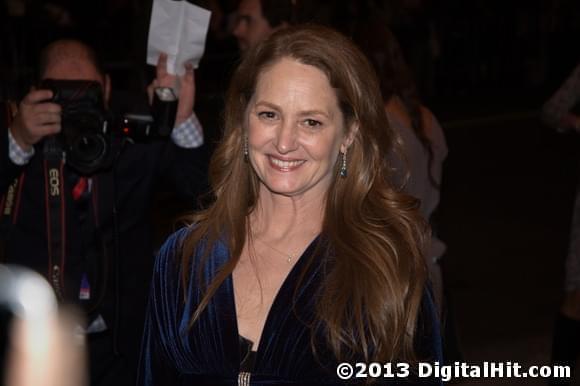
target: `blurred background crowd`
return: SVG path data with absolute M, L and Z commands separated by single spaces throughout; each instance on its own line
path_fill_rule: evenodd
M 332 26 L 347 34 L 371 15 L 380 15 L 395 34 L 415 75 L 423 99 L 429 103 L 453 96 L 494 95 L 498 89 L 516 95 L 528 95 L 531 90 L 548 91 L 561 81 L 575 64 L 579 54 L 573 44 L 579 33 L 580 6 L 573 0 L 500 1 L 372 0 L 302 1 L 297 3 L 296 21 L 317 22 Z M 1 26 L 0 49 L 0 99 L 22 97 L 34 78 L 35 65 L 39 50 L 49 42 L 63 36 L 81 37 L 95 47 L 118 88 L 142 89 L 147 77 L 144 60 L 151 7 L 151 1 L 119 0 L 77 2 L 68 0 L 3 0 L 0 9 Z M 198 79 L 201 98 L 210 98 L 227 83 L 227 70 L 237 57 L 237 45 L 232 32 L 235 25 L 237 0 L 199 0 L 191 2 L 211 10 L 212 16 L 205 56 L 200 66 Z

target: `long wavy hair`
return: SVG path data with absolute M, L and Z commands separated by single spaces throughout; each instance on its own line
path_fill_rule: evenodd
M 367 18 L 356 27 L 353 37 L 357 44 L 367 56 L 378 75 L 381 91 L 385 102 L 395 96 L 399 97 L 410 118 L 412 130 L 427 153 L 428 157 L 429 178 L 430 182 L 436 189 L 440 187 L 432 173 L 432 164 L 434 160 L 433 146 L 427 134 L 421 110 L 421 101 L 413 75 L 407 65 L 400 46 L 395 36 L 387 26 L 385 20 L 375 15 Z
M 201 241 L 210 246 L 219 239 L 226 240 L 232 256 L 211 282 L 203 286 L 205 294 L 192 317 L 192 324 L 199 317 L 218 288 L 233 271 L 239 259 L 249 232 L 248 218 L 257 203 L 260 183 L 250 164 L 244 161 L 243 142 L 246 111 L 259 77 L 267 68 L 283 58 L 291 58 L 301 63 L 314 66 L 326 74 L 336 94 L 348 128 L 355 121 L 359 126 L 349 150 L 348 177 L 340 177 L 340 161 L 335 166 L 334 178 L 327 192 L 322 229 L 322 234 L 331 247 L 333 257 L 326 268 L 316 312 L 317 325 L 322 326 L 330 348 L 337 358 L 355 356 L 369 360 L 385 360 L 414 358 L 413 341 L 426 275 L 422 256 L 426 226 L 420 218 L 417 201 L 395 190 L 390 183 L 391 178 L 385 155 L 390 152 L 395 140 L 395 135 L 388 124 L 376 76 L 370 64 L 350 40 L 333 30 L 318 26 L 299 26 L 280 30 L 248 52 L 234 74 L 226 101 L 224 137 L 213 155 L 210 166 L 210 180 L 215 201 L 209 208 L 191 218 L 196 224 L 183 244 L 182 279 L 186 282 L 197 279 L 189 276 L 193 253 Z M 204 256 L 200 264 L 206 264 L 208 247 Z

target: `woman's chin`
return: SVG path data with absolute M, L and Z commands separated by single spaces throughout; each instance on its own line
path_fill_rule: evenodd
M 265 185 L 266 188 L 270 193 L 278 195 L 290 197 L 295 196 L 301 193 L 301 190 L 291 186 L 269 185 Z

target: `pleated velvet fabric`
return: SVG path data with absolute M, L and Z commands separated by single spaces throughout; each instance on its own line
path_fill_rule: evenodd
M 138 385 L 154 386 L 197 385 L 340 385 L 349 383 L 338 378 L 336 374 L 337 361 L 330 352 L 314 322 L 315 308 L 329 250 L 320 236 L 310 244 L 287 276 L 275 298 L 267 317 L 251 374 L 240 374 L 240 341 L 237 323 L 233 282 L 231 274 L 219 288 L 198 320 L 190 327 L 190 318 L 204 295 L 198 277 L 208 284 L 231 256 L 225 242 L 218 241 L 213 245 L 199 244 L 192 259 L 189 284 L 185 299 L 181 277 L 181 242 L 190 230 L 183 228 L 171 236 L 162 247 L 157 258 L 149 301 L 141 352 Z M 441 361 L 440 339 L 432 301 L 428 295 L 423 303 L 422 325 L 427 326 L 417 347 L 423 357 L 429 356 L 430 361 Z M 210 248 L 206 264 L 200 264 L 205 248 Z M 412 384 L 400 381 L 387 382 L 381 380 L 378 384 Z M 439 380 L 431 379 L 420 384 L 440 384 Z

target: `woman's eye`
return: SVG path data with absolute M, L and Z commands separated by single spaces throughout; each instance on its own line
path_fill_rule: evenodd
M 276 113 L 271 111 L 262 111 L 264 112 L 259 112 L 258 115 L 259 117 L 264 119 L 271 120 L 276 118 Z
M 306 126 L 311 127 L 317 127 L 322 125 L 323 124 L 319 121 L 312 119 L 306 119 L 304 122 Z

